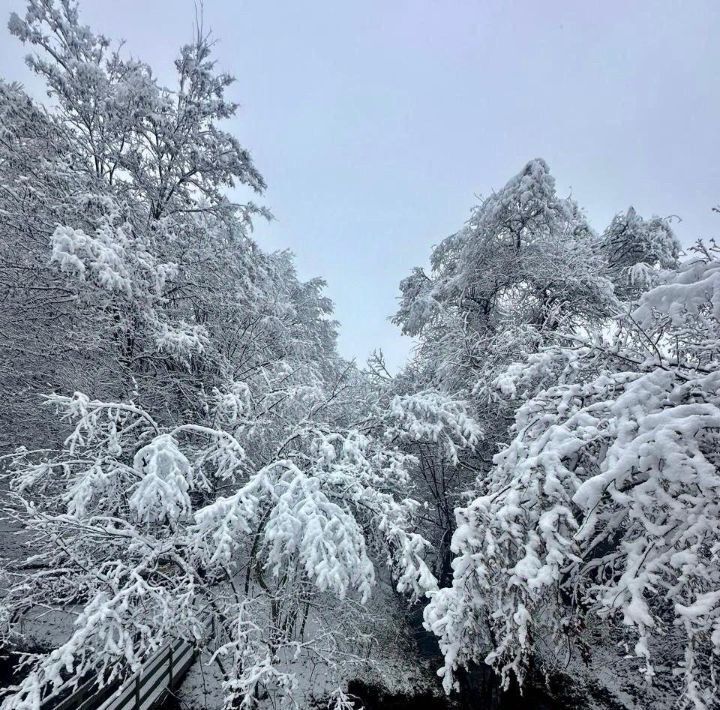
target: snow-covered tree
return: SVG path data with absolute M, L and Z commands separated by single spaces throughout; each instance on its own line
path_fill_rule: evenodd
M 232 78 L 216 71 L 210 55 L 211 42 L 198 30 L 193 42 L 182 49 L 176 62 L 177 84 L 173 89 L 159 86 L 148 66 L 110 50 L 110 41 L 81 24 L 75 2 L 31 0 L 24 16 L 12 15 L 9 30 L 37 52 L 28 57 L 29 66 L 44 79 L 53 102 L 50 111 L 34 104 L 18 87 L 2 84 L 0 100 L 3 127 L 0 142 L 0 208 L 3 214 L 1 271 L 7 295 L 2 324 L 14 347 L 29 354 L 26 361 L 11 356 L 3 364 L 8 400 L 23 406 L 43 391 L 83 389 L 109 399 L 136 397 L 139 385 L 146 404 L 183 412 L 201 388 L 215 386 L 230 368 L 211 342 L 219 329 L 243 333 L 253 318 L 276 318 L 279 259 L 261 253 L 249 238 L 250 216 L 261 211 L 252 204 L 230 203 L 224 190 L 234 186 L 260 191 L 265 187 L 248 154 L 219 124 L 235 113 L 236 105 L 225 97 Z M 294 273 L 281 289 L 292 301 Z M 11 430 L 17 418 L 11 409 L 8 418 Z M 288 309 L 285 302 L 278 306 L 283 318 Z M 252 301 L 256 314 L 242 307 Z M 34 426 L 50 425 L 46 418 Z
M 720 610 L 718 606 L 720 530 L 718 519 L 720 407 L 718 373 L 720 333 L 718 262 L 713 249 L 699 245 L 695 257 L 675 271 L 657 276 L 661 283 L 642 296 L 627 325 L 638 337 L 588 341 L 569 335 L 566 345 L 541 351 L 496 382 L 507 396 L 521 398 L 509 445 L 497 454 L 483 494 L 458 512 L 453 584 L 435 594 L 426 612 L 426 624 L 437 634 L 447 663 L 443 671 L 446 689 L 452 688 L 454 671 L 470 662 L 487 660 L 509 681 L 512 673 L 522 682 L 529 663 L 540 656 L 547 663 L 553 647 L 563 654 L 586 643 L 590 629 L 605 628 L 607 643 L 625 643 L 637 663 L 626 661 L 649 681 L 661 674 L 666 685 L 673 676 L 660 667 L 669 662 L 675 665 L 677 699 L 682 707 L 714 708 L 720 644 Z
M 331 640 L 337 645 L 342 623 L 318 631 L 315 609 L 324 594 L 341 603 L 365 604 L 374 588 L 377 564 L 388 565 L 399 592 L 418 598 L 437 585 L 423 559 L 428 543 L 411 529 L 418 505 L 405 496 L 412 457 L 385 441 L 354 430 L 333 430 L 311 416 L 325 404 L 310 397 L 304 402 L 306 417 L 285 429 L 265 462 L 249 455 L 267 412 L 261 400 L 258 412 L 251 387 L 239 384 L 228 391 L 216 391 L 208 414 L 215 427 L 192 423 L 165 427 L 135 403 L 105 403 L 82 395 L 50 397 L 47 404 L 72 421 L 74 428 L 60 452 L 18 452 L 13 459 L 13 484 L 18 496 L 18 514 L 32 531 L 38 553 L 32 560 L 42 571 L 21 575 L 4 600 L 16 617 L 36 606 L 83 604 L 71 638 L 57 650 L 39 659 L 28 676 L 4 702 L 4 708 L 34 708 L 41 694 L 75 683 L 90 669 L 107 680 L 134 667 L 168 639 L 181 637 L 214 648 L 224 666 L 229 703 L 251 706 L 258 692 L 279 693 L 291 703 L 294 679 L 286 664 Z
M 557 197 L 554 181 L 544 160 L 536 159 L 527 164 L 519 174 L 473 209 L 466 226 L 434 249 L 431 256 L 432 273 L 428 275 L 420 268 L 401 283 L 402 301 L 395 320 L 408 335 L 424 335 L 424 340 L 443 340 L 431 337 L 434 326 L 447 327 L 449 319 L 459 322 L 455 329 L 467 334 L 463 341 L 484 342 L 495 333 L 517 327 L 531 328 L 538 334 L 556 330 L 560 324 L 582 325 L 606 316 L 613 302 L 611 286 L 599 276 L 603 262 L 594 252 L 593 234 L 573 199 Z M 461 360 L 473 366 L 473 349 L 479 346 L 473 342 Z
M 680 252 L 680 246 L 667 220 L 657 217 L 645 220 L 631 207 L 624 213 L 617 214 L 603 234 L 601 240 L 601 248 L 606 257 L 608 272 L 614 283 L 616 290 L 623 299 L 635 298 L 654 284 L 658 270 L 671 269 L 677 266 Z
M 435 387 L 474 403 L 474 413 L 486 435 L 490 448 L 479 452 L 481 469 L 486 468 L 494 451 L 494 442 L 504 436 L 507 421 L 512 415 L 488 386 L 511 362 L 552 342 L 559 331 L 584 331 L 604 322 L 618 308 L 611 281 L 603 277 L 604 261 L 596 246 L 596 239 L 575 201 L 558 196 L 546 163 L 539 159 L 529 162 L 517 176 L 474 208 L 464 228 L 435 247 L 430 259 L 432 269 L 429 274 L 418 268 L 401 283 L 401 306 L 394 319 L 406 334 L 418 337 L 417 353 L 407 373 L 416 388 Z
M 449 545 L 454 526 L 454 508 L 460 504 L 468 473 L 475 473 L 467 462 L 483 438 L 483 432 L 471 412 L 469 403 L 437 390 L 429 390 L 398 394 L 395 388 L 402 389 L 394 382 L 375 407 L 378 415 L 374 423 L 385 440 L 394 444 L 413 457 L 411 470 L 413 494 L 423 501 L 422 529 L 433 544 L 434 575 L 441 581 L 447 581 L 451 558 Z
M 436 584 L 423 558 L 429 546 L 413 527 L 418 507 L 408 496 L 412 455 L 385 437 L 383 425 L 360 409 L 366 380 L 335 351 L 336 326 L 322 280 L 300 281 L 288 253 L 265 254 L 250 238 L 250 219 L 257 207 L 229 202 L 227 187 L 264 188 L 246 150 L 218 125 L 236 111 L 226 95 L 231 79 L 215 71 L 207 38 L 200 33 L 176 60 L 177 84 L 172 90 L 159 86 L 147 66 L 109 50 L 109 41 L 81 25 L 75 3 L 30 0 L 25 16 L 12 16 L 9 29 L 38 52 L 28 62 L 46 81 L 54 103 L 50 110 L 35 104 L 15 85 L 0 84 L 0 246 L 5 305 L 1 319 L 8 346 L 2 359 L 6 430 L 10 442 L 27 444 L 12 458 L 17 521 L 36 537 L 39 573 L 11 572 L 3 640 L 14 639 L 24 613 L 37 606 L 83 606 L 72 637 L 60 648 L 37 661 L 21 686 L 5 700 L 5 707 L 35 707 L 41 694 L 76 682 L 89 669 L 107 678 L 130 671 L 167 639 L 182 637 L 214 650 L 224 670 L 229 702 L 253 704 L 264 691 L 293 699 L 293 661 L 314 654 L 329 664 L 360 653 L 358 624 L 380 568 L 388 570 L 400 594 L 419 597 Z M 56 393 L 40 406 L 40 392 Z
M 465 227 L 432 250 L 430 273 L 418 268 L 401 283 L 401 306 L 394 319 L 406 334 L 416 336 L 418 345 L 412 362 L 394 383 L 402 394 L 436 389 L 468 403 L 469 412 L 485 436 L 449 466 L 447 461 L 424 457 L 419 477 L 429 482 L 426 499 L 433 502 L 434 543 L 447 549 L 442 579 L 449 581 L 449 541 L 455 529 L 454 507 L 461 504 L 463 495 L 473 488 L 476 477 L 489 469 L 499 441 L 504 441 L 516 404 L 498 398 L 496 390 L 489 385 L 513 362 L 554 342 L 559 332 L 570 330 L 584 331 L 604 322 L 617 307 L 611 282 L 605 276 L 604 258 L 595 245 L 597 240 L 574 200 L 558 196 L 546 163 L 539 159 L 529 162 L 517 176 L 474 208 Z

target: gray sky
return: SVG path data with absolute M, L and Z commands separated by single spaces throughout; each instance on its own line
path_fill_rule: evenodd
M 501 186 L 533 156 L 547 159 L 562 194 L 572 193 L 586 210 L 595 229 L 602 230 L 614 213 L 633 204 L 641 214 L 680 215 L 676 230 L 684 244 L 720 233 L 720 217 L 710 211 L 720 200 L 720 3 L 716 0 L 589 1 L 389 0 L 205 0 L 205 23 L 218 39 L 217 56 L 221 68 L 238 76 L 232 95 L 243 107 L 231 130 L 252 153 L 269 186 L 264 202 L 276 216 L 274 224 L 257 224 L 256 238 L 266 249 L 291 248 L 303 277 L 324 276 L 341 324 L 341 354 L 363 360 L 374 347 L 383 347 L 392 366 L 402 363 L 411 344 L 386 319 L 395 309 L 399 282 L 414 265 L 425 264 L 432 244 L 461 227 L 476 196 Z M 80 4 L 83 20 L 114 39 L 123 38 L 132 54 L 149 62 L 161 78 L 168 77 L 176 48 L 191 36 L 194 8 L 192 0 L 86 0 Z M 22 58 L 26 52 L 4 29 L 0 31 L 0 75 L 31 84 Z M 22 0 L 0 0 L 0 16 L 25 9 Z

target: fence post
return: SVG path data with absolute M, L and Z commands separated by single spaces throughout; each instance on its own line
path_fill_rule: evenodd
M 171 640 L 169 651 L 169 678 L 168 687 L 171 691 L 173 688 L 173 673 L 174 669 L 173 650 L 173 643 Z
M 140 700 L 141 696 L 140 693 L 141 687 L 140 670 L 136 676 L 135 687 L 135 706 L 137 710 L 140 710 Z

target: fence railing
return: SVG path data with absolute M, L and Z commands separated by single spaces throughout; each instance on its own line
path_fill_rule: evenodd
M 165 645 L 149 658 L 137 672 L 128 678 L 121 684 L 109 684 L 100 689 L 93 677 L 80 685 L 69 695 L 61 699 L 57 697 L 48 697 L 41 705 L 41 710 L 148 710 L 161 700 L 165 693 L 176 688 L 193 662 L 196 650 L 193 645 L 182 639 Z

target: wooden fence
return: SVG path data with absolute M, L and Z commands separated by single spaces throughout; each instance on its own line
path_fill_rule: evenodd
M 149 658 L 137 672 L 121 684 L 111 684 L 99 689 L 95 678 L 88 679 L 66 697 L 51 696 L 45 699 L 41 706 L 41 710 L 147 710 L 157 704 L 166 693 L 176 688 L 193 662 L 196 650 L 193 645 L 183 640 L 179 640 L 165 645 Z

